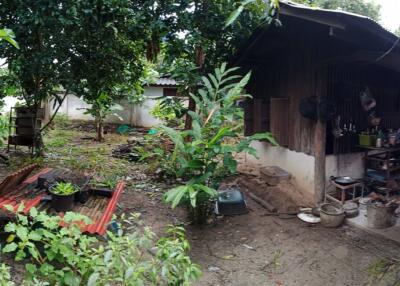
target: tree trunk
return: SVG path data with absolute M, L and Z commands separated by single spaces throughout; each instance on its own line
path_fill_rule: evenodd
M 96 131 L 97 135 L 96 139 L 99 143 L 100 142 L 104 141 L 104 127 L 103 118 L 102 120 L 101 116 L 96 116 L 96 120 L 95 118 L 96 124 Z
M 205 54 L 202 46 L 197 46 L 195 49 L 195 55 L 196 59 L 195 59 L 197 67 L 199 68 L 200 72 L 202 72 L 204 66 L 205 60 Z M 185 130 L 191 129 L 192 125 L 192 118 L 187 112 L 185 120 Z M 194 100 L 190 97 L 189 96 L 189 101 L 188 110 L 194 112 L 196 109 L 196 104 Z M 197 88 L 196 86 L 195 89 Z
M 192 128 L 192 117 L 191 117 L 188 112 L 186 115 L 185 122 L 185 130 L 188 130 Z M 189 97 L 188 110 L 191 111 L 195 111 L 196 107 L 196 104 L 193 98 Z

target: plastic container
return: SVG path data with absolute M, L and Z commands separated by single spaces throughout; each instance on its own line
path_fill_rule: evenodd
M 75 192 L 74 194 L 66 195 L 61 195 L 53 194 L 52 192 L 52 196 L 51 207 L 57 211 L 58 212 L 65 212 L 70 211 L 73 207 L 75 200 Z
M 359 145 L 364 146 L 375 146 L 376 142 L 377 136 L 375 135 L 359 134 Z
M 49 187 L 49 193 L 51 194 L 52 198 L 51 203 L 51 207 L 58 212 L 64 212 L 71 211 L 73 207 L 75 200 L 76 192 L 68 195 L 64 195 L 56 194 L 52 191 L 56 186 L 57 185 L 53 185 Z
M 321 220 L 321 224 L 326 227 L 333 228 L 339 227 L 343 223 L 345 216 L 345 214 L 343 208 L 339 208 L 335 206 L 332 204 L 327 203 L 322 205 L 321 204 L 320 216 Z

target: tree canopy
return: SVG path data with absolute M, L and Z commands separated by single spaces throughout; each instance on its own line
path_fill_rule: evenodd
M 126 0 L 119 0 L 43 1 L 8 0 L 0 2 L 0 27 L 6 27 L 13 30 L 22 49 L 17 50 L 8 45 L 0 50 L 0 58 L 6 58 L 9 72 L 2 78 L 1 82 L 8 85 L 12 82 L 17 93 L 24 98 L 28 106 L 35 109 L 50 98 L 55 98 L 60 104 L 65 96 L 60 96 L 59 92 L 62 87 L 67 91 L 73 92 L 90 102 L 95 102 L 100 95 L 103 100 L 107 94 L 107 102 L 111 103 L 113 98 L 118 97 L 132 87 L 138 88 L 137 83 L 142 74 L 145 43 L 142 36 L 148 28 L 143 24 L 141 11 L 135 6 L 134 1 Z
M 0 51 L 0 58 L 6 58 L 9 70 L 13 77 L 17 78 L 17 83 L 23 97 L 29 106 L 36 107 L 40 105 L 41 101 L 55 93 L 55 88 L 63 84 L 68 78 L 69 58 L 68 56 L 69 46 L 65 31 L 65 25 L 70 22 L 73 15 L 63 6 L 62 1 L 36 1 L 33 5 L 30 1 L 19 0 L 7 1 L 0 1 L 0 26 L 6 27 L 12 29 L 15 34 L 20 46 L 19 50 L 9 46 L 5 46 Z

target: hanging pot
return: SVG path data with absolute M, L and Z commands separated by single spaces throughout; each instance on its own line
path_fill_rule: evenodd
M 301 99 L 299 107 L 300 114 L 307 119 L 316 120 L 318 119 L 318 112 L 317 103 L 318 105 L 317 98 L 314 96 L 310 96 L 312 97 L 306 97 Z

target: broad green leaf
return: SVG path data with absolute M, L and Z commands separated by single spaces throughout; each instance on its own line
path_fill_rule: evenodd
M 185 195 L 187 195 L 188 190 L 188 186 L 180 186 L 175 188 L 174 188 L 167 192 L 166 197 L 166 201 L 168 202 L 172 202 L 172 208 L 174 208 L 180 204 L 182 199 Z
M 64 274 L 64 279 L 63 279 L 65 284 L 71 286 L 79 286 L 81 281 L 80 277 L 76 275 L 76 274 L 71 271 L 69 271 Z
M 19 45 L 18 44 L 15 40 L 15 36 L 11 29 L 0 29 L 0 40 L 2 39 L 7 41 L 8 42 L 16 48 L 19 49 Z
M 244 9 L 244 5 L 240 5 L 239 7 L 230 14 L 225 24 L 225 28 L 233 24 L 240 15 Z M 252 0 L 254 1 L 256 0 Z
M 201 190 L 209 195 L 210 195 L 211 198 L 213 198 L 217 196 L 217 194 L 216 190 L 215 190 L 204 185 L 198 184 L 196 184 L 195 187 L 196 188 Z
M 42 239 L 42 235 L 38 232 L 36 231 L 32 231 L 28 234 L 30 235 L 28 236 L 30 240 L 36 241 L 40 241 Z
M 46 275 L 54 270 L 54 266 L 51 265 L 47 263 L 43 263 L 40 267 L 40 272 L 44 275 Z
M 237 161 L 233 158 L 232 154 L 228 153 L 226 153 L 225 155 L 224 153 L 223 161 L 224 167 L 228 168 L 228 169 L 232 174 L 237 172 Z
M 11 223 L 11 222 L 7 224 L 4 229 L 5 232 L 12 233 L 16 231 L 16 225 L 15 223 Z
M 217 143 L 220 140 L 225 136 L 232 133 L 230 133 L 231 129 L 228 125 L 227 127 L 224 127 L 218 130 L 217 134 L 209 141 L 207 145 L 210 147 Z
M 32 218 L 36 218 L 36 217 L 38 214 L 38 212 L 36 208 L 32 208 L 31 210 L 30 208 L 29 214 Z
M 4 253 L 14 252 L 17 249 L 18 245 L 14 242 L 11 243 L 6 245 L 2 250 Z
M 88 280 L 87 286 L 92 286 L 96 285 L 97 282 L 100 277 L 100 274 L 96 272 L 95 272 L 91 274 Z
M 36 273 L 37 269 L 36 265 L 29 263 L 28 262 L 25 266 L 26 270 L 32 275 L 34 275 Z
M 12 212 L 14 211 L 14 207 L 12 205 L 6 204 L 8 205 L 4 205 L 4 208 L 9 211 Z
M 17 237 L 21 239 L 23 241 L 27 240 L 28 238 L 28 231 L 26 227 L 18 225 L 16 229 L 16 233 Z

